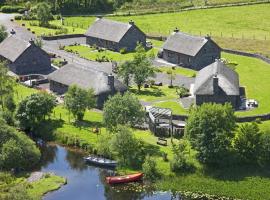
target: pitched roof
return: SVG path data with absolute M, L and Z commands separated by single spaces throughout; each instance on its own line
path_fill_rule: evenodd
M 197 95 L 213 95 L 214 93 L 213 80 L 214 76 L 218 78 L 218 86 L 228 95 L 239 95 L 239 77 L 237 73 L 233 70 L 226 66 L 222 61 L 218 60 L 217 61 L 199 71 L 199 72 L 196 77 L 194 87 L 194 94 Z
M 5 58 L 12 62 L 14 62 L 19 58 L 22 53 L 26 51 L 27 48 L 31 46 L 30 42 L 23 40 L 20 39 L 14 36 L 10 36 L 0 43 L 0 55 Z
M 115 42 L 119 42 L 132 26 L 132 25 L 128 23 L 124 23 L 110 20 L 101 18 L 97 18 L 96 20 L 90 27 L 87 31 L 85 35 L 106 40 Z
M 67 64 L 49 75 L 48 78 L 49 79 L 68 86 L 75 84 L 80 87 L 86 89 L 90 89 L 91 87 L 94 91 L 96 95 L 98 95 L 102 93 L 111 92 L 110 86 L 108 84 L 108 74 L 99 71 L 95 71 L 86 67 L 80 65 L 68 64 Z M 116 91 L 120 92 L 125 91 L 127 90 L 126 86 L 122 84 L 119 80 L 115 79 L 114 80 L 114 86 Z
M 169 50 L 171 51 L 180 53 L 192 56 L 195 56 L 201 49 L 201 48 L 210 40 L 205 37 L 201 37 L 189 35 L 181 32 L 174 32 L 173 34 L 169 36 L 163 46 L 163 49 Z

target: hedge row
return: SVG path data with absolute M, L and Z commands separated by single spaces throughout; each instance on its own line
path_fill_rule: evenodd
M 2 6 L 0 10 L 2 11 L 0 12 L 7 13 L 23 13 L 25 10 L 25 8 L 21 6 Z

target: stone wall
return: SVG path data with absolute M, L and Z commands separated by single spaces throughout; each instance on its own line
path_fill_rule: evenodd
M 50 36 L 42 36 L 42 39 L 45 40 L 56 40 L 63 39 L 74 38 L 81 37 L 85 37 L 85 35 L 83 34 L 66 34 L 68 35 L 64 35 Z

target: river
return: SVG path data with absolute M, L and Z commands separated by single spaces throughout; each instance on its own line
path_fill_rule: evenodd
M 85 164 L 83 157 L 86 155 L 82 152 L 74 150 L 57 145 L 49 145 L 45 145 L 41 147 L 42 151 L 42 160 L 40 168 L 40 171 L 45 172 L 51 172 L 63 177 L 67 178 L 67 184 L 63 186 L 57 191 L 51 192 L 44 196 L 43 200 L 114 200 L 165 200 L 182 199 L 179 197 L 175 197 L 169 192 L 157 192 L 141 190 L 145 187 L 141 183 L 136 183 L 114 187 L 112 187 L 105 183 L 105 176 L 114 172 Z

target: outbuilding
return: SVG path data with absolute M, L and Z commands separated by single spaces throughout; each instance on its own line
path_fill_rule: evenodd
M 199 70 L 215 61 L 215 59 L 219 59 L 221 55 L 221 49 L 209 36 L 205 37 L 194 36 L 181 32 L 176 28 L 173 33 L 168 37 L 162 48 L 161 57 L 165 60 L 171 63 L 184 67 L 190 68 L 195 70 Z
M 10 36 L 0 43 L 0 60 L 8 62 L 8 66 L 10 70 L 11 71 L 18 75 L 26 75 L 35 73 L 37 74 L 41 74 L 46 73 L 51 70 L 51 63 L 49 55 L 43 50 L 39 47 L 35 45 L 34 41 L 27 41 L 20 39 L 15 36 Z
M 94 45 L 114 51 L 119 51 L 124 48 L 126 51 L 134 51 L 138 43 L 141 43 L 146 48 L 146 35 L 137 27 L 133 21 L 126 23 L 115 21 L 110 20 L 99 17 L 90 27 L 85 34 L 87 39 L 86 40 L 87 44 L 94 46 Z

